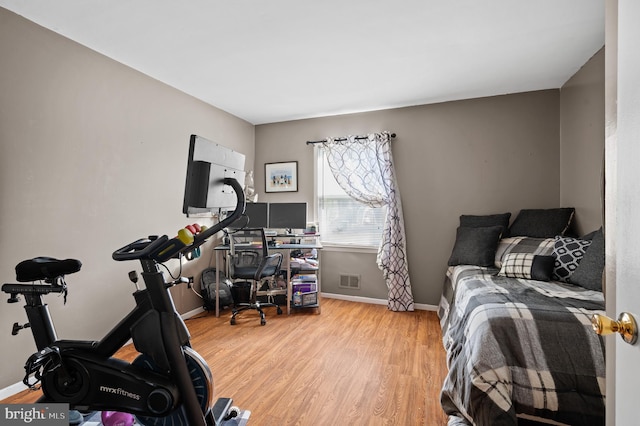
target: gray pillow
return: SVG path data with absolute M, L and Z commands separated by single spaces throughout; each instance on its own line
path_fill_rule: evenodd
M 504 238 L 508 236 L 507 232 L 508 230 L 511 213 L 484 215 L 460 215 L 460 227 L 482 227 L 499 226 L 503 227 L 502 238 Z
M 488 267 L 494 265 L 496 250 L 501 237 L 502 230 L 502 226 L 493 226 L 489 227 L 457 227 L 456 239 L 453 250 L 448 262 L 448 266 L 465 265 L 472 265 Z
M 556 208 L 554 209 L 525 209 L 521 210 L 508 231 L 510 236 L 524 236 L 538 238 L 552 238 L 559 235 L 562 236 L 569 228 L 575 212 L 575 208 Z
M 591 241 L 591 244 L 579 264 L 576 270 L 570 277 L 569 282 L 591 290 L 602 291 L 602 276 L 605 264 L 604 235 L 601 227 L 594 235 Z

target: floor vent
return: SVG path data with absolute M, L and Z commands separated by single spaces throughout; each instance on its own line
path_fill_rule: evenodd
M 341 288 L 356 289 L 360 289 L 360 275 L 351 275 L 341 274 L 340 276 L 340 280 L 339 287 Z

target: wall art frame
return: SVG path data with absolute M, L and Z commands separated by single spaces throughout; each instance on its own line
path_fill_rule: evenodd
M 297 171 L 298 161 L 289 161 L 285 162 L 265 163 L 265 192 L 269 193 L 278 192 L 298 192 L 298 176 Z

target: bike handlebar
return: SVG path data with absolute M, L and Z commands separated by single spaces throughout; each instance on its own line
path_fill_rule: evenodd
M 137 240 L 113 252 L 112 257 L 115 261 L 120 261 L 140 259 L 147 257 L 154 251 L 168 241 L 168 237 L 165 235 L 161 237 L 151 237 Z
M 224 178 L 224 184 L 231 186 L 236 194 L 237 202 L 236 207 L 232 214 L 221 221 L 195 235 L 192 243 L 186 244 L 177 238 L 170 239 L 165 235 L 160 237 L 154 236 L 137 240 L 113 252 L 112 257 L 115 261 L 120 261 L 142 259 L 149 259 L 160 263 L 186 252 L 190 252 L 196 249 L 205 242 L 210 237 L 214 235 L 238 219 L 244 213 L 246 205 L 244 192 L 239 182 L 233 178 Z

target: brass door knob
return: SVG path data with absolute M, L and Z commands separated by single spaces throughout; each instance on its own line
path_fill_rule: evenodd
M 592 320 L 592 326 L 594 331 L 598 334 L 602 336 L 618 332 L 625 342 L 634 345 L 637 340 L 637 325 L 635 320 L 632 315 L 626 312 L 622 312 L 619 317 L 618 321 L 606 316 L 597 314 L 593 315 Z

